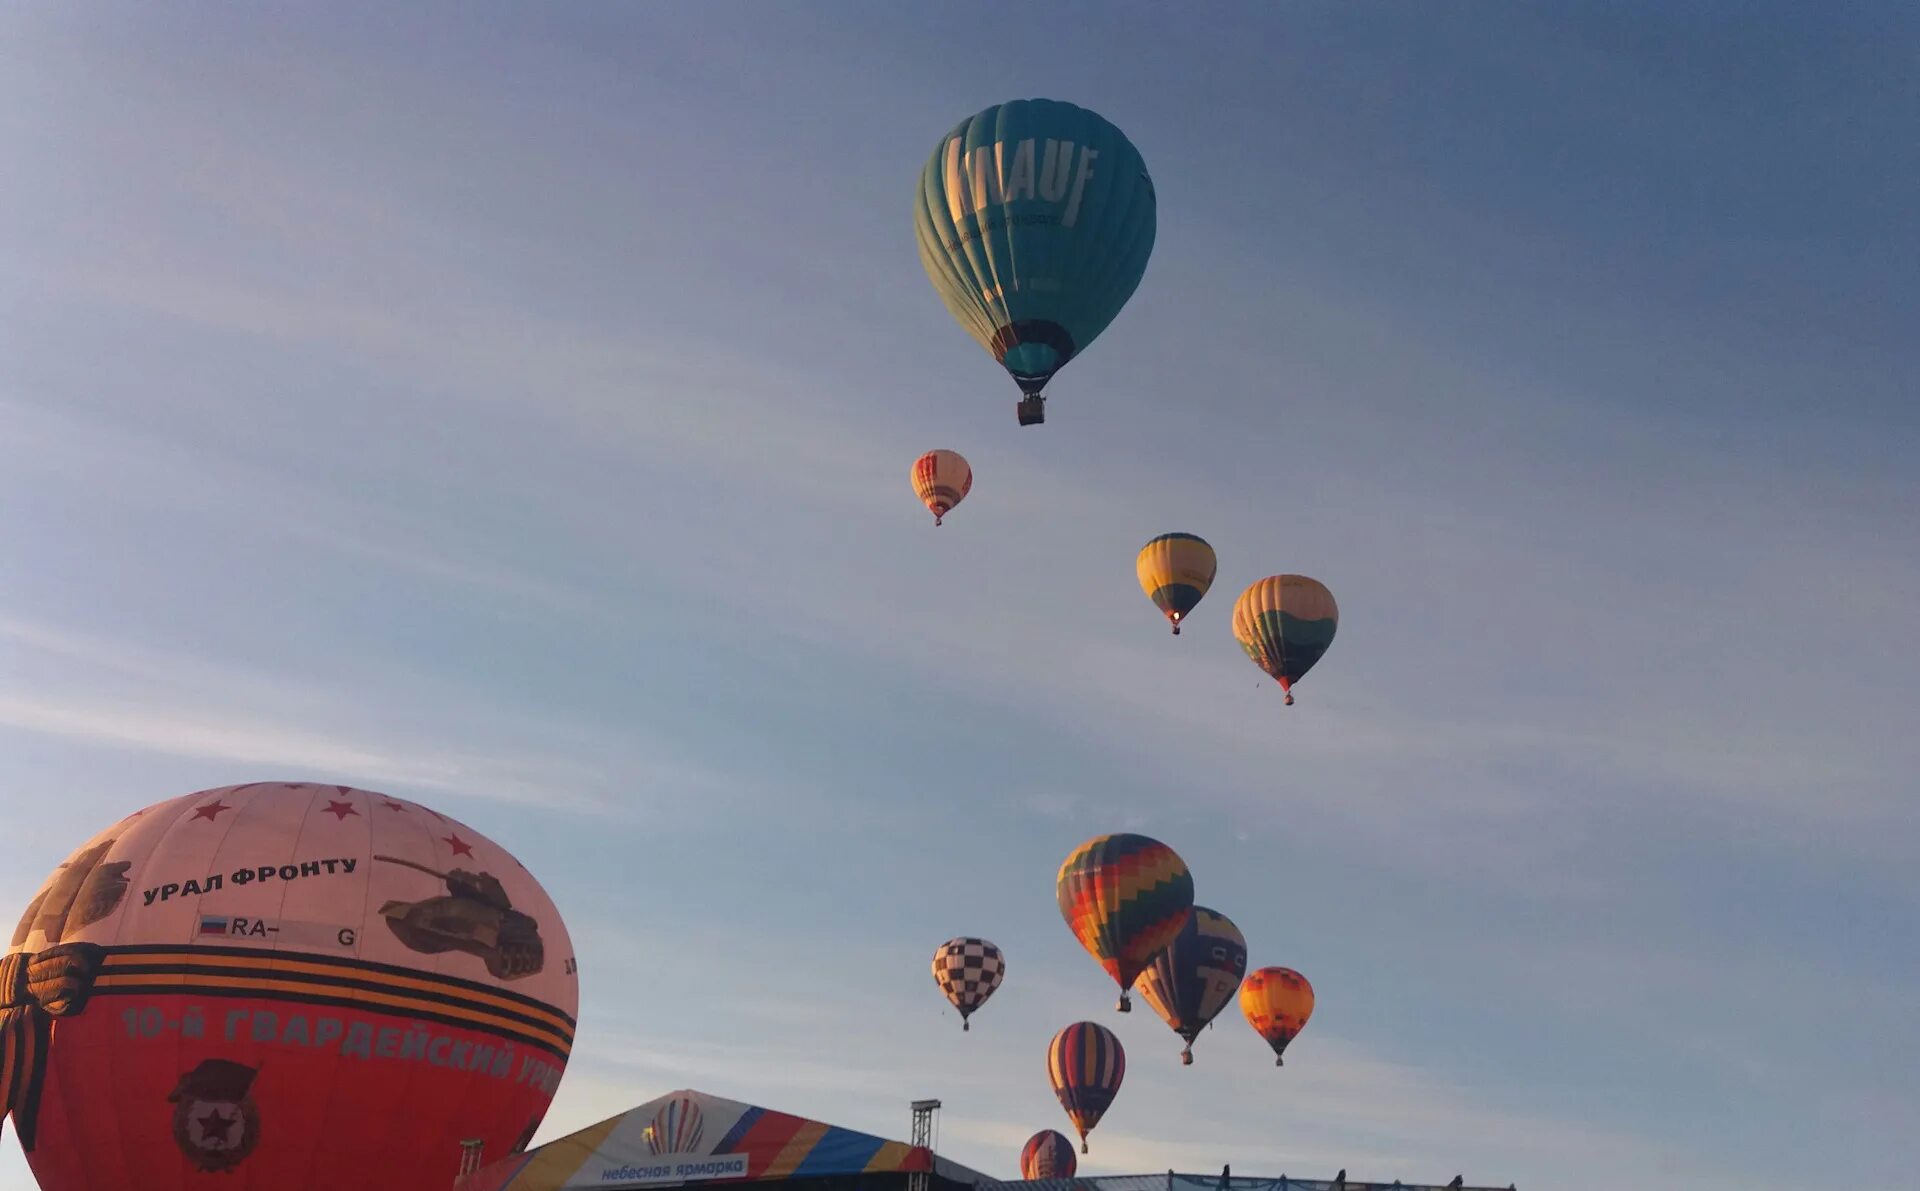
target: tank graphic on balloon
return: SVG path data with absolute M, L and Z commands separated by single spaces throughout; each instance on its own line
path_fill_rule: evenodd
M 570 1053 L 577 1002 L 576 966 L 563 922 L 542 889 L 507 851 L 471 828 L 419 804 L 341 785 L 257 783 L 203 791 L 141 809 L 86 843 L 57 868 L 26 907 L 0 965 L 0 1100 L 42 1191 L 182 1191 L 202 1187 L 386 1191 L 450 1185 L 465 1142 L 477 1139 L 488 1158 L 525 1146 L 547 1110 Z
M 374 861 L 401 865 L 445 882 L 448 893 L 413 902 L 389 901 L 379 909 L 389 929 L 408 949 L 425 955 L 457 950 L 481 959 L 495 979 L 516 980 L 539 973 L 544 965 L 544 949 L 536 921 L 514 908 L 499 880 L 489 873 L 455 869 L 447 873 L 398 857 L 375 855 Z

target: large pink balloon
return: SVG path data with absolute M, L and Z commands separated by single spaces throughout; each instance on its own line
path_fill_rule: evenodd
M 339 785 L 258 783 L 203 791 L 139 810 L 90 840 L 48 879 L 21 919 L 0 968 L 0 1097 L 44 1191 L 185 1191 L 189 1188 L 382 1191 L 450 1186 L 465 1142 L 478 1140 L 487 1159 L 525 1144 L 544 1115 L 569 1055 L 577 1006 L 576 965 L 564 923 L 542 889 L 508 852 L 468 825 L 416 803 Z

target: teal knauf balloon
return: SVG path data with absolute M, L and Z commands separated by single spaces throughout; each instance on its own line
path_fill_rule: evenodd
M 1120 130 L 1097 114 L 1066 102 L 1031 98 L 991 107 L 962 122 L 941 141 L 923 170 L 915 204 L 915 228 L 922 263 L 952 315 L 1011 375 L 1025 395 L 1018 406 L 1022 426 L 1044 421 L 1043 388 L 1056 372 L 1088 346 L 1116 317 L 1143 277 L 1157 232 L 1154 186 L 1138 151 Z

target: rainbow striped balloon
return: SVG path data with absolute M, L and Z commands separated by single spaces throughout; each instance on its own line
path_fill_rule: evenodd
M 1081 1137 L 1081 1153 L 1088 1152 L 1086 1138 L 1115 1099 L 1125 1074 L 1125 1053 L 1116 1035 L 1096 1023 L 1082 1021 L 1064 1028 L 1052 1039 L 1048 1054 L 1049 1075 L 1057 1097 Z
M 1184 861 L 1164 843 L 1136 834 L 1121 833 L 1097 837 L 1082 844 L 1067 857 L 1058 874 L 1056 892 L 1061 915 L 1083 947 L 1099 961 L 1121 990 L 1118 1010 L 1130 1012 L 1129 988 L 1157 953 L 1172 943 L 1192 915 L 1195 885 Z

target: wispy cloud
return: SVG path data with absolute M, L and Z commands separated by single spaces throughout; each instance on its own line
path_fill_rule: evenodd
M 578 729 L 565 725 L 529 723 L 523 712 L 489 705 L 393 672 L 386 677 L 438 712 L 411 729 L 397 727 L 350 688 L 336 689 L 93 636 L 0 613 L 0 639 L 15 646 L 18 663 L 0 684 L 0 726 L 90 744 L 207 760 L 242 769 L 249 777 L 298 774 L 468 796 L 609 819 L 644 820 L 657 830 L 685 821 L 690 813 L 727 814 L 745 805 L 764 806 L 771 793 L 761 779 L 679 759 L 670 745 L 629 732 L 620 739 L 582 738 Z M 785 788 L 781 797 L 804 801 L 805 790 Z M 57 668 L 35 663 L 39 658 L 58 660 Z

